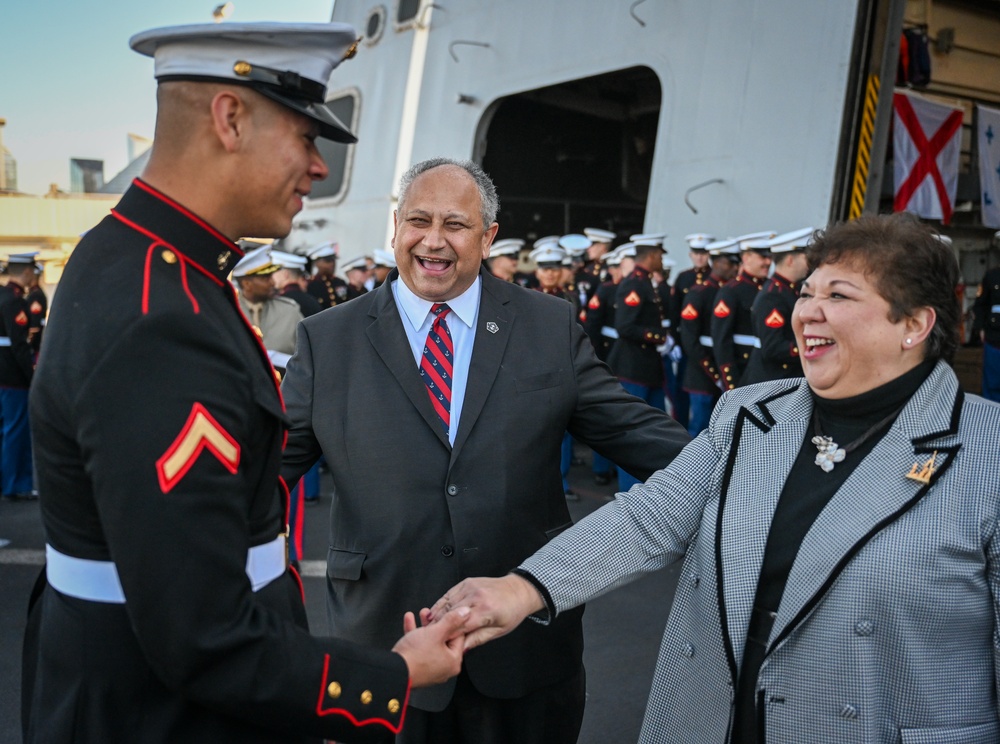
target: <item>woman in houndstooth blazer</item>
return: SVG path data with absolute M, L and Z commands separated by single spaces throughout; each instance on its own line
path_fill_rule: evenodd
M 662 642 L 641 736 L 641 742 L 739 743 L 876 742 L 981 744 L 1000 741 L 997 706 L 1000 580 L 1000 445 L 1000 407 L 962 392 L 947 360 L 958 345 L 957 266 L 954 255 L 929 229 L 903 214 L 836 225 L 818 236 L 810 250 L 810 273 L 791 319 L 807 377 L 738 388 L 722 397 L 707 429 L 668 466 L 549 543 L 504 579 L 470 579 L 452 589 L 430 612 L 466 604 L 473 608 L 471 646 L 503 633 L 530 614 L 540 623 L 646 573 L 684 558 L 681 578 Z

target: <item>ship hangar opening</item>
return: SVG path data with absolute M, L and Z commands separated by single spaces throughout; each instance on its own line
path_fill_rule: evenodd
M 495 183 L 501 200 L 499 237 L 523 237 L 530 242 L 544 235 L 580 232 L 585 226 L 614 230 L 620 238 L 642 231 L 661 105 L 661 85 L 654 71 L 647 67 L 635 67 L 540 88 L 499 99 L 489 107 L 480 125 L 476 158 Z

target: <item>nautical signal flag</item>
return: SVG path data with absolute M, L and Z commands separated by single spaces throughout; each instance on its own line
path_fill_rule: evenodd
M 915 95 L 896 92 L 893 97 L 894 195 L 894 212 L 908 211 L 924 218 L 941 220 L 943 224 L 950 224 L 957 191 L 963 110 L 933 102 Z
M 1000 228 L 1000 110 L 978 105 L 977 110 L 977 121 L 982 209 L 982 224 L 987 227 Z

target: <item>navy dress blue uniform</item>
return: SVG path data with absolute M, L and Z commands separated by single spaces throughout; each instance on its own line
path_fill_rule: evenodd
M 799 293 L 792 281 L 779 274 L 775 273 L 766 283 L 754 301 L 751 310 L 754 333 L 761 345 L 753 349 L 744 377 L 740 384 L 749 384 L 771 380 L 801 377 L 803 373 L 798 346 L 791 325 L 791 316 Z
M 29 330 L 30 342 L 36 356 L 40 349 L 48 311 L 48 299 L 41 287 L 37 286 L 28 292 L 25 298 L 29 308 Z
M 725 389 L 730 390 L 743 383 L 742 379 L 756 342 L 751 313 L 751 308 L 763 284 L 763 279 L 752 277 L 741 271 L 737 277 L 718 289 L 712 314 L 712 327 L 713 353 Z
M 30 498 L 33 490 L 31 437 L 29 427 L 28 396 L 33 377 L 35 354 L 30 342 L 30 307 L 25 298 L 24 287 L 12 280 L 0 288 L 0 417 L 2 421 L 2 444 L 0 448 L 0 487 L 5 498 Z
M 984 346 L 982 396 L 990 400 L 1000 402 L 1000 267 L 988 270 L 983 276 L 974 305 L 974 315 L 973 334 L 982 334 Z
M 216 230 L 138 179 L 109 216 L 85 236 L 68 262 L 55 302 L 31 396 L 48 558 L 47 582 L 31 609 L 25 647 L 25 742 L 295 742 L 321 738 L 384 741 L 400 728 L 409 690 L 406 664 L 399 654 L 309 635 L 298 576 L 287 568 L 286 534 L 287 491 L 277 478 L 287 422 L 275 375 L 261 343 L 241 313 L 227 277 L 241 250 Z M 90 582 L 65 576 L 83 564 Z

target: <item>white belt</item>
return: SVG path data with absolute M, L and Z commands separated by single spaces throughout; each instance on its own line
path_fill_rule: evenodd
M 702 346 L 709 347 L 709 348 L 713 347 L 713 340 L 711 336 L 699 336 L 699 342 Z
M 761 347 L 759 338 L 750 335 L 738 334 L 734 334 L 733 339 L 735 344 L 743 346 L 749 346 L 757 348 Z
M 991 307 L 991 313 L 1000 313 L 1000 305 L 995 305 Z
M 46 545 L 46 572 L 48 583 L 55 589 L 65 595 L 96 602 L 123 604 L 126 600 L 114 562 L 84 559 L 68 556 L 58 551 L 50 545 Z M 281 534 L 269 543 L 249 548 L 245 571 L 251 582 L 253 591 L 258 591 L 286 572 L 286 536 Z
M 0 347 L 10 347 L 12 344 L 10 337 L 0 337 Z
M 661 322 L 661 326 L 664 328 L 670 328 L 671 326 L 671 320 L 669 319 L 662 319 Z
M 282 368 L 286 368 L 288 363 L 291 358 L 290 354 L 280 352 L 272 350 L 267 350 L 268 356 L 273 366 Z
M 601 327 L 601 335 L 610 338 L 615 339 L 619 339 L 619 332 L 615 328 L 607 326 Z

